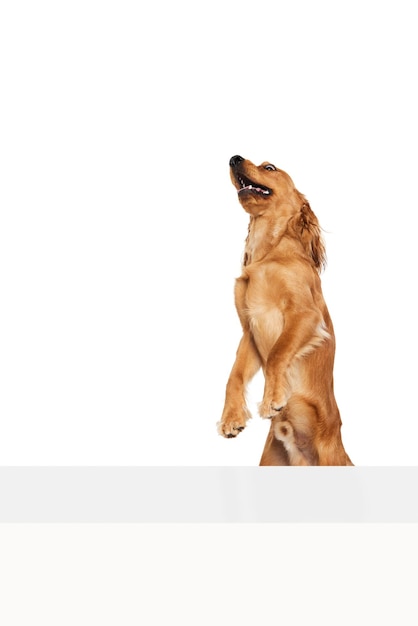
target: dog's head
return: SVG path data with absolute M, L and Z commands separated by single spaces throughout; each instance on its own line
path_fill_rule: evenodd
M 299 192 L 288 174 L 269 162 L 264 162 L 258 166 L 236 154 L 229 160 L 231 181 L 237 190 L 239 200 L 244 209 L 253 217 L 266 216 L 273 218 L 285 218 L 287 222 L 287 232 L 298 238 L 306 251 L 313 261 L 316 268 L 320 271 L 325 264 L 325 248 L 321 236 L 319 224 L 317 219 L 304 195 Z
M 295 187 L 292 180 L 288 174 L 267 161 L 258 166 L 254 165 L 251 161 L 240 156 L 236 155 L 230 159 L 230 173 L 232 182 L 237 190 L 240 203 L 241 203 L 245 210 L 251 214 L 256 215 L 273 209 L 280 204 L 285 202 L 293 204 L 294 196 L 300 196 Z

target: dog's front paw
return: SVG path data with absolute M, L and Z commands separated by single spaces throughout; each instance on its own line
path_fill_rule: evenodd
M 264 396 L 263 401 L 259 405 L 259 414 L 261 418 L 267 419 L 271 419 L 276 416 L 286 406 L 288 398 L 287 394 L 283 393 L 284 394 L 276 394 L 273 396 Z
M 286 378 L 279 376 L 272 379 L 267 377 L 264 392 L 263 401 L 259 405 L 259 413 L 262 418 L 270 419 L 278 415 L 278 414 L 286 405 L 291 394 L 291 390 Z
M 245 407 L 239 410 L 233 410 L 225 409 L 222 417 L 220 421 L 217 425 L 219 434 L 227 438 L 233 438 L 243 431 L 246 425 L 247 420 L 251 417 L 247 409 Z

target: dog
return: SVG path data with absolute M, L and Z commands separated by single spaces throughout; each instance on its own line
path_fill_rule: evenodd
M 262 368 L 265 380 L 263 399 L 259 406 L 259 415 L 271 424 L 259 465 L 324 466 L 353 465 L 344 448 L 341 436 L 341 418 L 334 394 L 333 379 L 335 340 L 333 326 L 321 289 L 320 273 L 326 263 L 326 253 L 318 221 L 304 195 L 298 191 L 289 175 L 271 163 L 265 162 L 258 166 L 236 154 L 230 160 L 230 175 L 240 203 L 249 216 L 248 234 L 245 244 L 241 276 L 235 281 L 235 303 L 243 333 L 227 385 L 224 410 L 218 426 L 218 433 L 227 438 L 236 437 L 245 427 L 250 415 L 245 398 L 246 387 L 257 371 Z

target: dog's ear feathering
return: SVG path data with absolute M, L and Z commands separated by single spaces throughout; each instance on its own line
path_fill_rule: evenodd
M 311 208 L 308 202 L 304 199 L 303 205 L 301 207 L 300 211 L 293 220 L 293 228 L 296 235 L 298 235 L 307 255 L 312 258 L 315 267 L 320 272 L 325 268 L 326 262 L 326 255 L 325 246 L 321 236 L 321 229 L 317 218 Z

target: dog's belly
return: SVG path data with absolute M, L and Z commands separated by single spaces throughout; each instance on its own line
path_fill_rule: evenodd
M 247 309 L 249 325 L 256 345 L 260 355 L 265 363 L 272 348 L 278 339 L 283 329 L 283 316 L 280 310 L 273 305 L 250 305 Z

